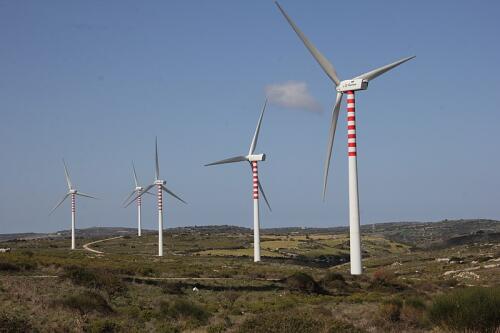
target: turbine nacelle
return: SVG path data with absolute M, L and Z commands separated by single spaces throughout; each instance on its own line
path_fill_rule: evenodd
M 77 190 L 73 189 L 70 189 L 68 193 L 73 194 L 77 194 Z
M 368 87 L 368 80 L 360 79 L 356 78 L 354 79 L 341 81 L 337 87 L 336 88 L 337 92 L 355 91 L 360 90 L 366 90 Z
M 136 193 L 138 191 L 142 191 L 143 189 L 143 187 L 138 186 L 136 187 L 135 188 Z
M 266 157 L 266 155 L 264 154 L 251 154 L 246 156 L 249 162 L 258 161 L 265 161 Z
M 166 185 L 166 181 L 164 180 L 155 180 L 154 184 L 157 185 Z

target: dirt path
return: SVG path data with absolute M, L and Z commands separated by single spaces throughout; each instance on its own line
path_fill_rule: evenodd
M 99 254 L 104 254 L 104 252 L 100 251 L 90 248 L 90 245 L 110 240 L 121 238 L 123 238 L 123 236 L 118 236 L 116 237 L 115 237 L 99 240 L 87 243 L 83 245 L 83 248 L 88 251 Z

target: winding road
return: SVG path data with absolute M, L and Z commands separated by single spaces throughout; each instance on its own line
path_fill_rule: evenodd
M 104 252 L 100 251 L 90 248 L 90 245 L 110 240 L 121 238 L 123 238 L 123 236 L 118 236 L 116 237 L 115 237 L 99 240 L 87 243 L 83 245 L 83 248 L 88 251 L 99 254 L 104 254 Z

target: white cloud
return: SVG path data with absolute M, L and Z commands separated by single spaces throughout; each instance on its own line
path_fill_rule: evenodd
M 306 82 L 289 81 L 279 84 L 272 84 L 265 87 L 267 97 L 271 103 L 287 108 L 300 109 L 315 112 L 320 112 L 322 109 L 318 102 L 311 96 L 308 90 Z

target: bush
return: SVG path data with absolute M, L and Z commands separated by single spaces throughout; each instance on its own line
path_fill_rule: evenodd
M 8 314 L 4 312 L 0 312 L 0 333 L 19 333 L 32 332 L 36 332 L 36 331 L 28 320 L 18 315 Z
M 333 272 L 328 272 L 323 278 L 321 282 L 321 283 L 324 288 L 339 289 L 346 289 L 347 285 L 347 284 L 343 275 L 339 273 Z
M 402 305 L 403 307 L 403 302 L 399 299 L 393 299 L 386 301 L 382 302 L 379 306 L 378 312 L 380 317 L 383 321 L 397 322 L 400 320 Z
M 162 292 L 165 294 L 177 295 L 181 295 L 184 294 L 183 285 L 182 283 L 178 282 L 163 282 L 161 285 Z
M 119 329 L 119 325 L 112 321 L 105 319 L 107 320 L 100 320 L 100 319 L 90 323 L 85 329 L 85 332 L 92 333 L 113 333 L 118 331 Z
M 113 312 L 113 310 L 106 299 L 99 293 L 92 291 L 86 291 L 79 294 L 67 296 L 55 302 L 56 305 L 61 305 L 68 308 L 79 311 L 82 314 L 89 313 L 94 311 L 103 314 L 109 314 Z
M 120 278 L 108 271 L 102 270 L 93 270 L 78 266 L 70 266 L 65 268 L 65 274 L 62 276 L 69 279 L 75 284 L 91 288 L 104 290 L 110 295 L 114 295 L 127 290 L 126 285 Z
M 465 289 L 456 290 L 450 293 L 438 296 L 434 299 L 429 311 L 429 316 L 432 322 L 447 329 L 456 330 L 473 330 L 481 332 L 494 332 L 500 325 L 500 286 L 488 288 L 482 287 L 473 287 Z
M 20 269 L 22 268 L 15 264 L 7 262 L 0 262 L 0 271 L 5 271 L 16 272 L 22 270 Z
M 301 272 L 297 272 L 285 279 L 285 283 L 288 289 L 302 292 L 309 293 L 326 294 L 326 291 L 309 275 L 305 273 Z
M 242 333 L 260 333 L 264 332 L 269 333 L 316 333 L 322 331 L 325 327 L 324 323 L 306 314 L 301 314 L 286 312 L 270 312 L 253 317 L 246 320 L 242 323 L 237 332 Z
M 159 312 L 160 316 L 165 316 L 170 318 L 179 319 L 189 319 L 194 321 L 198 325 L 206 324 L 210 316 L 209 312 L 200 305 L 186 300 L 179 299 L 173 302 L 168 302 L 164 301 L 160 303 L 160 308 Z

